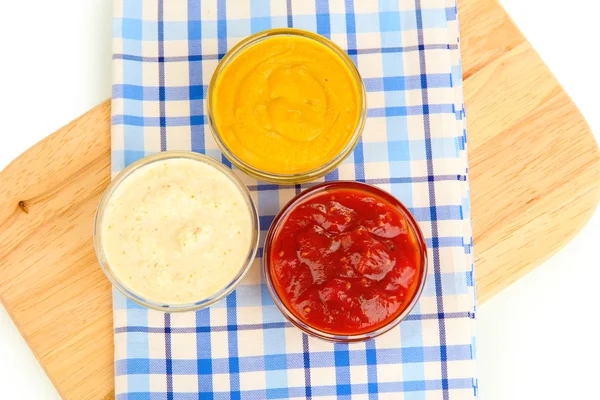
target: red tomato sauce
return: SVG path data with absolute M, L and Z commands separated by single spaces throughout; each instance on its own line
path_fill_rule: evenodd
M 272 235 L 267 256 L 273 286 L 285 307 L 304 323 L 321 331 L 337 335 L 356 335 L 374 331 L 394 320 L 407 308 L 415 296 L 424 272 L 424 243 L 418 238 L 401 208 L 389 201 L 399 202 L 390 195 L 380 196 L 362 189 L 358 188 L 345 188 L 325 190 L 308 197 L 291 208 Z

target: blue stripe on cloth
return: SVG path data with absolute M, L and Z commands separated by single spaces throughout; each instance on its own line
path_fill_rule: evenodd
M 208 89 L 208 85 L 195 85 L 192 83 L 188 86 L 181 86 L 157 87 L 126 84 L 115 84 L 112 88 L 112 98 L 118 98 L 147 101 L 166 100 L 199 100 L 204 99 Z M 367 92 L 393 91 L 397 90 L 402 91 L 416 89 L 421 89 L 425 86 L 434 88 L 451 87 L 451 74 L 437 74 L 424 80 L 422 76 L 396 76 L 385 78 L 367 78 L 363 79 Z M 201 74 L 195 73 L 193 76 L 201 78 Z M 201 64 L 191 63 L 189 64 L 201 66 Z M 447 108 L 440 112 L 448 112 Z M 164 90 L 164 94 L 161 94 L 161 90 Z
M 416 115 L 422 115 L 424 112 L 426 115 L 437 114 L 444 114 L 452 112 L 452 104 L 430 104 L 426 106 L 408 106 L 396 107 L 374 108 L 369 108 L 367 114 L 368 118 L 401 116 Z
M 143 66 L 141 63 L 129 60 L 124 60 L 122 64 L 123 74 L 123 80 L 133 85 L 143 85 L 143 80 L 142 82 L 143 74 Z
M 165 371 L 167 394 L 167 400 L 173 400 L 173 363 L 172 356 L 170 324 L 170 313 L 165 313 L 164 316 L 165 333 L 164 337 L 165 341 Z
M 231 399 L 241 399 L 240 388 L 240 364 L 238 354 L 238 350 L 237 329 L 233 330 L 228 330 L 228 369 L 230 385 Z M 227 297 L 227 321 L 228 325 L 237 326 L 236 303 L 236 293 L 233 293 Z
M 302 334 L 303 362 L 305 385 L 305 391 L 304 393 L 307 399 L 311 399 L 313 394 L 312 389 L 310 371 L 311 366 L 310 359 L 310 354 L 308 336 L 304 333 Z M 288 365 L 292 364 L 291 360 L 288 360 Z
M 346 343 L 336 343 L 334 346 L 334 359 L 336 382 L 336 396 L 348 396 L 352 394 L 350 375 L 350 360 L 349 345 Z M 364 361 L 359 364 L 363 365 Z
M 416 176 L 412 177 L 408 176 L 404 177 L 380 178 L 375 178 L 365 179 L 365 183 L 376 185 L 396 184 L 409 183 L 438 182 L 445 181 L 466 181 L 466 175 L 435 175 L 433 176 Z M 260 185 L 247 185 L 248 189 L 252 192 L 259 191 L 268 191 L 277 190 L 280 186 L 272 184 L 262 184 Z M 318 183 L 308 183 L 297 185 L 301 190 L 307 189 L 317 184 Z
M 266 387 L 272 389 L 267 389 L 267 398 L 288 398 L 287 359 L 285 355 L 286 351 L 286 338 L 284 329 L 263 329 L 264 349 L 264 364 Z M 259 295 L 249 296 L 248 294 L 240 293 L 240 297 L 246 299 L 252 299 L 255 301 L 246 302 L 244 306 L 262 306 L 262 320 L 267 323 L 275 321 L 277 325 L 284 325 L 280 311 L 274 305 L 270 295 L 262 277 L 261 278 L 261 284 L 257 291 Z M 275 189 L 267 191 L 259 191 L 257 197 L 259 214 L 264 215 L 268 215 L 277 211 L 279 207 L 277 193 Z M 252 285 L 248 287 L 244 286 L 238 287 L 237 292 L 255 290 L 257 285 Z M 265 228 L 269 226 L 272 220 L 272 216 L 265 222 L 261 216 L 260 225 Z
M 356 33 L 382 32 L 382 27 L 380 24 L 380 17 L 383 13 L 359 13 L 355 14 L 356 24 Z
M 129 53 L 115 53 L 111 56 L 113 60 L 123 60 L 139 62 L 176 62 L 214 60 L 220 59 L 218 54 L 202 54 L 191 53 L 187 55 L 158 57 L 137 55 Z M 413 46 L 396 46 L 376 48 L 359 48 L 361 49 L 351 48 L 346 51 L 351 56 L 365 54 L 386 54 L 412 52 L 424 50 L 434 50 L 438 49 L 445 50 L 458 50 L 458 45 L 438 44 L 429 44 L 420 47 L 415 45 Z M 189 21 L 197 23 L 199 21 Z M 203 22 L 204 26 L 208 22 Z M 277 25 L 273 23 L 272 25 Z
M 130 126 L 128 125 L 124 127 L 124 134 L 123 143 L 124 147 L 133 151 L 143 152 L 145 151 L 144 138 L 144 131 L 143 127 L 137 126 Z
M 393 76 L 386 78 L 363 78 L 367 92 L 400 91 L 416 89 L 421 89 L 425 81 L 434 88 L 451 87 L 451 74 L 435 74 L 424 81 L 421 76 Z M 161 99 L 161 87 L 157 87 L 128 84 L 115 84 L 112 88 L 112 97 L 135 100 L 154 101 Z M 164 91 L 164 100 L 191 100 L 204 99 L 208 89 L 208 85 L 195 85 L 191 82 L 190 86 L 175 86 L 163 87 Z M 201 74 L 196 76 L 201 78 Z
M 378 375 L 377 370 L 377 351 L 375 341 L 366 341 L 365 350 L 365 360 L 367 365 L 367 369 L 368 389 L 369 400 L 374 400 L 378 399 L 378 388 L 377 379 Z
M 170 328 L 170 333 L 202 333 L 221 332 L 241 330 L 251 330 L 274 329 L 290 328 L 294 326 L 289 322 L 277 321 L 279 322 L 273 322 L 260 324 L 228 325 L 202 326 L 198 326 L 194 328 Z M 128 326 L 114 329 L 116 334 L 121 333 L 141 332 L 146 333 L 165 333 L 165 328 L 141 326 Z M 427 320 L 439 318 L 441 314 L 424 314 L 415 313 L 407 315 L 404 321 Z M 460 312 L 456 313 L 445 313 L 443 314 L 446 319 L 457 318 L 470 318 L 471 314 L 467 312 Z
M 433 237 L 432 244 L 433 261 L 436 291 L 437 298 L 436 298 L 438 313 L 444 313 L 442 281 L 440 280 L 441 272 L 439 246 L 434 246 L 438 238 L 438 234 L 435 185 L 430 181 L 429 186 L 431 221 L 431 229 Z M 431 127 L 428 109 L 429 100 L 428 97 L 428 80 L 425 74 L 427 70 L 425 52 L 419 52 L 419 60 L 423 83 L 424 87 L 422 91 L 423 113 L 424 132 L 426 141 L 427 165 L 428 175 L 433 175 L 433 157 L 431 143 Z M 440 356 L 441 384 L 443 399 L 448 400 L 449 396 L 448 371 L 446 346 L 446 329 L 444 319 L 439 319 L 438 322 L 440 341 Z M 416 0 L 416 18 L 418 42 L 420 46 L 424 43 L 423 34 L 423 11 L 421 8 L 421 0 Z
M 131 359 L 148 359 L 149 357 L 148 335 L 143 332 L 133 332 L 128 335 L 128 341 L 131 345 L 127 349 L 127 357 Z M 127 323 L 130 325 L 148 326 L 148 323 L 147 311 L 139 308 L 127 309 Z M 129 389 L 133 391 L 143 390 L 149 386 L 150 376 L 147 374 L 131 375 L 127 374 L 127 384 Z
M 398 357 L 402 358 L 403 364 L 421 364 L 425 362 L 441 362 L 439 346 L 422 346 L 418 345 L 401 349 L 393 348 L 380 348 L 376 349 L 377 365 L 392 365 L 398 363 Z M 291 353 L 286 355 L 268 356 L 251 356 L 238 358 L 239 373 L 251 372 L 257 369 L 264 370 L 269 366 L 273 370 L 295 369 L 304 368 L 306 357 L 304 353 Z M 335 356 L 330 352 L 310 352 L 310 363 L 315 368 L 328 368 L 338 366 L 346 367 L 365 366 L 364 350 L 342 350 L 339 354 L 334 352 Z M 167 370 L 165 359 L 133 358 L 117 360 L 114 371 L 118 374 L 165 374 Z M 175 359 L 171 362 L 173 375 L 186 375 L 195 374 L 197 360 L 189 359 Z M 447 346 L 446 351 L 448 361 L 458 361 L 470 356 L 471 350 L 471 344 Z M 213 358 L 212 363 L 212 374 L 227 373 L 230 368 L 230 358 Z M 344 344 L 340 346 L 348 346 Z
M 428 74 L 425 78 L 422 76 L 391 76 L 380 78 L 364 78 L 363 81 L 368 92 L 373 92 L 401 90 L 401 91 L 417 89 L 423 89 L 423 80 L 427 83 L 427 88 L 438 88 L 451 87 L 451 74 L 440 74 Z
M 208 54 L 200 55 L 202 54 L 194 55 L 192 54 L 184 56 L 172 56 L 168 57 L 144 56 L 131 54 L 115 53 L 112 57 L 113 60 L 124 60 L 138 62 L 178 62 L 193 61 L 216 60 L 220 59 L 218 54 Z
M 301 14 L 293 13 L 293 27 L 299 29 L 314 32 L 317 30 L 317 21 L 313 14 Z M 294 8 L 296 4 L 300 5 L 301 4 L 292 2 Z M 301 6 L 297 8 L 302 8 Z
M 288 28 L 292 28 L 293 27 L 293 23 L 292 4 L 292 0 L 286 0 L 286 4 L 287 20 L 287 26 Z
M 329 8 L 329 0 L 318 1 L 315 5 L 316 17 L 316 29 L 317 33 L 331 39 L 331 28 Z
M 142 40 L 143 36 L 143 29 L 142 31 L 143 22 L 141 19 L 135 18 L 124 18 L 119 20 L 116 24 L 119 29 L 120 26 L 121 33 L 120 35 L 123 39 Z
M 227 52 L 227 38 L 229 31 L 229 27 L 235 28 L 241 25 L 239 22 L 235 23 L 234 22 L 228 23 L 227 18 L 227 5 L 225 0 L 217 0 L 217 44 L 219 56 L 219 61 L 223 58 Z M 232 398 L 238 396 L 239 396 L 239 376 L 233 380 L 236 382 L 232 382 L 230 377 L 230 385 L 237 387 L 238 394 L 232 394 Z M 230 161 L 223 155 L 221 155 L 221 162 L 230 168 L 232 166 Z M 242 32 L 238 35 L 244 37 L 251 32 L 246 33 Z
M 347 48 L 352 49 L 357 47 L 356 36 L 356 24 L 354 10 L 354 4 L 353 0 L 345 0 L 346 22 Z M 364 154 L 363 153 L 363 139 L 361 138 L 357 141 L 354 151 L 355 177 L 356 181 L 365 182 Z M 357 55 L 349 54 L 356 66 L 359 67 Z
M 400 335 L 402 347 L 392 355 L 399 358 L 402 364 L 402 381 L 421 381 L 425 379 L 425 365 L 420 360 L 426 359 L 423 341 L 423 320 L 409 320 L 400 325 Z
M 459 157 L 459 142 L 460 138 L 452 137 L 448 138 L 421 139 L 407 140 L 394 140 L 390 137 L 387 142 L 367 142 L 363 144 L 364 152 L 364 159 L 366 163 L 383 161 L 387 155 L 389 162 L 416 160 L 427 160 L 426 149 L 426 141 L 430 139 L 433 158 L 440 159 L 448 158 L 453 159 Z M 411 176 L 409 174 L 404 176 Z
M 251 33 L 253 34 L 265 30 L 272 28 L 272 20 L 269 12 L 271 7 L 270 0 L 255 0 L 250 3 L 250 13 Z
M 441 390 L 441 385 L 439 380 L 423 380 L 419 381 L 391 382 L 383 382 L 378 385 L 379 393 L 407 393 L 423 391 Z M 165 392 L 132 392 L 125 394 L 117 394 L 116 400 L 132 400 L 167 399 Z M 472 379 L 468 378 L 456 378 L 448 380 L 449 389 L 468 389 L 472 388 Z M 314 387 L 312 393 L 313 396 L 336 396 L 337 387 L 334 384 Z M 267 394 L 267 390 L 256 389 L 244 391 L 245 398 L 252 399 L 263 399 L 270 398 Z M 305 397 L 306 387 L 289 387 L 289 398 Z M 355 395 L 363 395 L 368 393 L 368 384 L 352 384 L 352 393 Z M 198 398 L 198 393 L 177 392 L 177 399 L 185 400 Z M 212 392 L 215 400 L 225 399 L 230 399 L 230 393 L 226 392 Z M 201 400 L 206 397 L 200 396 Z
M 188 88 L 189 108 L 189 115 L 202 115 L 204 111 L 204 99 L 208 89 L 202 84 L 203 76 L 203 64 L 200 60 L 188 62 L 189 84 Z M 188 27 L 188 54 L 202 54 L 202 47 L 201 21 L 196 19 L 187 21 Z M 204 128 L 201 124 L 190 125 L 190 147 L 192 151 L 204 153 L 206 147 L 205 143 Z M 201 5 L 200 0 L 187 0 L 188 15 L 199 18 L 201 14 Z
M 126 125 L 148 127 L 155 127 L 159 126 L 163 128 L 167 126 L 185 126 L 204 125 L 205 123 L 204 115 L 192 115 L 188 117 L 144 117 L 128 115 L 113 115 L 112 120 L 112 125 Z M 166 136 L 165 141 L 160 143 L 166 145 Z
M 160 133 L 160 141 L 161 151 L 167 151 L 166 128 L 166 107 L 165 102 L 166 98 L 165 93 L 166 93 L 165 86 L 165 71 L 164 62 L 159 62 L 158 69 L 159 67 L 159 103 L 160 115 L 159 119 Z M 164 6 L 164 0 L 158 0 L 158 53 L 159 59 L 164 57 L 164 26 L 163 22 Z
M 454 7 L 447 7 L 446 10 L 446 15 L 447 21 L 456 21 L 457 19 L 458 10 L 456 6 Z
M 227 51 L 227 29 L 226 8 L 226 4 L 225 0 L 217 0 L 217 27 L 218 49 L 219 60 L 224 56 Z
M 113 85 L 112 92 L 112 97 L 135 100 L 152 101 L 156 101 L 161 100 L 161 88 L 158 87 L 125 84 L 123 85 Z M 203 100 L 208 90 L 208 85 L 195 85 L 192 83 L 188 86 L 171 86 L 164 88 L 164 100 L 168 101 L 181 100 Z M 195 75 L 200 83 L 202 75 Z M 196 65 L 194 62 L 190 65 Z
M 221 326 L 217 325 L 213 326 L 200 326 L 193 328 L 170 328 L 170 334 L 189 333 L 202 333 L 221 332 L 243 330 L 263 330 L 289 328 L 294 327 L 290 322 L 276 322 L 260 324 L 231 325 Z M 123 333 L 139 332 L 146 333 L 164 333 L 166 328 L 139 326 L 128 326 L 114 329 L 116 334 Z M 404 321 L 419 320 L 429 320 L 438 319 L 441 314 L 424 314 L 414 313 L 408 315 Z M 471 315 L 465 311 L 460 313 L 447 313 L 443 314 L 446 319 L 459 318 L 467 318 Z
M 212 366 L 212 355 L 210 333 L 208 332 L 195 332 L 196 336 L 196 366 L 198 386 L 198 392 L 207 392 L 209 393 L 213 391 L 212 375 L 213 371 Z M 196 312 L 196 326 L 210 326 L 210 309 L 205 309 Z
M 226 37 L 231 38 L 242 39 L 248 36 L 252 33 L 252 25 L 250 20 L 246 18 L 241 19 L 227 19 L 227 23 L 226 27 L 227 31 Z M 223 54 L 220 52 L 219 50 L 219 54 Z
M 183 41 L 188 41 L 188 21 L 165 21 L 163 25 L 164 25 L 164 40 L 169 41 L 174 41 L 178 40 Z M 148 40 L 157 40 L 152 34 L 148 36 Z

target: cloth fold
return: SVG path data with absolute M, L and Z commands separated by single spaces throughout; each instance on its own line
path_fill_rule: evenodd
M 418 306 L 400 326 L 372 341 L 352 344 L 334 344 L 310 338 L 286 321 L 273 303 L 262 279 L 260 255 L 240 286 L 223 301 L 197 312 L 167 314 L 143 308 L 114 291 L 115 389 L 116 399 L 245 399 L 290 398 L 470 399 L 476 397 L 474 320 L 475 302 L 464 113 L 456 4 L 454 0 L 327 1 L 271 0 L 232 1 L 216 0 L 115 0 L 113 13 L 112 170 L 114 175 L 140 157 L 164 150 L 190 150 L 206 154 L 231 166 L 219 151 L 206 123 L 205 98 L 212 72 L 226 51 L 249 34 L 276 27 L 294 27 L 323 34 L 346 50 L 359 69 L 367 90 L 368 118 L 361 141 L 340 167 L 326 176 L 326 180 L 356 180 L 377 185 L 400 199 L 418 220 L 428 246 L 430 275 Z M 315 183 L 287 186 L 260 183 L 236 170 L 250 190 L 263 222 L 269 222 L 292 196 Z M 264 238 L 269 223 L 262 224 Z

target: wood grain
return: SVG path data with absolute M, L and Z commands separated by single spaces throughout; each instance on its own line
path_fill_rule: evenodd
M 467 114 L 473 234 L 478 302 L 485 301 L 544 261 L 567 243 L 589 220 L 600 199 L 600 167 L 598 147 L 585 120 L 557 81 L 505 12 L 493 1 L 474 1 L 459 1 L 465 101 Z
M 42 141 L 18 158 L 0 173 L 0 299 L 62 396 L 71 399 L 86 399 L 111 398 L 113 383 L 113 351 L 111 289 L 96 260 L 92 240 L 93 217 L 102 192 L 109 182 L 110 168 L 110 102 L 106 101 Z
M 483 302 L 542 262 L 570 240 L 590 217 L 600 198 L 600 159 L 597 146 L 582 116 L 538 56 L 495 0 L 462 0 L 459 5 L 465 96 L 468 124 L 472 211 L 478 299 Z M 113 351 L 110 283 L 104 278 L 95 257 L 92 242 L 93 216 L 101 194 L 110 179 L 110 102 L 106 101 L 28 150 L 0 173 L 0 298 L 62 396 L 67 399 L 113 399 Z

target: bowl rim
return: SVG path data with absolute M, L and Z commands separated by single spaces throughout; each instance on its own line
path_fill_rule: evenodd
M 262 261 L 263 276 L 269 292 L 276 306 L 291 323 L 309 335 L 326 341 L 347 343 L 365 341 L 381 335 L 394 328 L 410 314 L 420 299 L 426 282 L 428 271 L 428 264 L 427 249 L 423 234 L 415 218 L 401 201 L 386 191 L 376 186 L 360 182 L 343 180 L 341 181 L 331 181 L 318 184 L 301 192 L 289 201 L 279 212 L 271 224 L 265 240 Z M 411 227 L 417 241 L 422 259 L 422 264 L 420 280 L 416 291 L 410 302 L 400 314 L 386 324 L 375 330 L 353 335 L 342 335 L 326 332 L 313 327 L 300 320 L 296 315 L 285 306 L 273 284 L 273 279 L 269 263 L 272 243 L 279 227 L 291 211 L 311 197 L 329 190 L 333 191 L 341 189 L 358 189 L 382 198 L 393 206 L 398 207 Z
M 206 97 L 208 125 L 217 145 L 221 151 L 230 162 L 245 173 L 260 180 L 280 184 L 294 184 L 307 182 L 323 176 L 335 169 L 355 148 L 363 132 L 367 117 L 367 103 L 366 89 L 362 78 L 355 64 L 346 52 L 331 40 L 321 35 L 309 31 L 293 28 L 275 28 L 256 33 L 247 37 L 230 49 L 219 62 L 211 78 Z M 351 74 L 358 88 L 360 103 L 361 113 L 353 132 L 344 148 L 333 158 L 321 166 L 305 172 L 289 174 L 279 174 L 262 170 L 254 167 L 239 158 L 227 147 L 217 129 L 214 116 L 214 102 L 213 98 L 216 85 L 222 71 L 245 49 L 263 40 L 276 36 L 282 35 L 299 36 L 311 39 L 329 48 L 344 62 Z
M 124 295 L 138 304 L 148 308 L 166 312 L 179 312 L 203 309 L 215 303 L 230 294 L 237 286 L 252 266 L 258 249 L 260 226 L 260 219 L 254 202 L 247 187 L 231 169 L 209 156 L 191 151 L 163 151 L 144 157 L 134 162 L 122 170 L 109 184 L 102 195 L 95 214 L 93 232 L 94 249 L 99 263 L 105 275 L 115 288 Z M 252 234 L 245 263 L 241 265 L 239 272 L 229 284 L 211 296 L 191 303 L 179 304 L 164 304 L 147 299 L 137 294 L 120 280 L 117 275 L 113 273 L 105 254 L 102 239 L 102 222 L 106 206 L 109 202 L 113 193 L 125 179 L 138 170 L 153 163 L 173 159 L 187 159 L 204 163 L 219 170 L 236 185 L 246 200 L 252 223 Z

